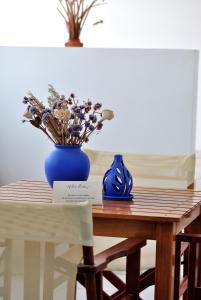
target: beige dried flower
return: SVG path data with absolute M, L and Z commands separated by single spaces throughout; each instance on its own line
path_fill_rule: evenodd
M 32 119 L 32 114 L 28 111 L 27 111 L 23 114 L 23 118 L 24 117 L 28 119 Z
M 106 109 L 104 110 L 103 110 L 101 114 L 102 116 L 101 121 L 108 120 L 112 120 L 114 118 L 114 114 L 112 110 Z
M 54 109 L 54 115 L 57 119 L 62 120 L 63 120 L 67 121 L 70 117 L 71 114 L 69 110 L 67 109 Z

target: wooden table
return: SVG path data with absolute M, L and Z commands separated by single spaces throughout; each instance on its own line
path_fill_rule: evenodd
M 105 201 L 103 205 L 93 209 L 94 225 L 94 234 L 100 236 L 123 237 L 138 237 L 148 239 L 156 240 L 156 267 L 155 290 L 155 300 L 173 300 L 174 269 L 174 258 L 175 244 L 174 246 L 175 235 L 191 223 L 190 229 L 193 232 L 201 233 L 201 208 L 199 204 L 201 203 L 201 192 L 193 190 L 178 190 L 151 188 L 146 188 L 135 188 L 135 197 L 134 202 L 123 202 Z M 199 282 L 201 285 L 201 277 L 199 274 Z M 201 262 L 199 262 L 200 268 L 201 270 Z
M 200 206 L 201 200 L 201 191 L 189 190 L 179 190 L 148 188 L 135 188 L 135 197 L 134 202 L 104 201 L 102 206 L 97 206 L 93 208 L 94 227 L 94 234 L 102 236 L 123 237 L 138 237 L 148 239 L 156 240 L 156 277 L 155 300 L 173 300 L 174 267 L 174 243 L 175 235 L 187 226 L 191 224 L 191 231 L 201 233 L 201 210 Z M 45 182 L 35 181 L 19 181 L 17 182 L 0 188 L 0 201 L 14 201 L 52 203 L 52 191 Z M 37 286 L 37 277 L 35 279 Z

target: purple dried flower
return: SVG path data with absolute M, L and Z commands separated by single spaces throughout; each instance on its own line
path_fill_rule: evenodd
M 81 112 L 80 108 L 75 108 L 74 111 L 76 113 L 80 113 Z
M 91 101 L 87 101 L 87 105 L 90 106 L 92 105 L 92 102 Z
M 27 104 L 29 99 L 27 99 L 29 98 L 25 96 L 23 99 L 22 103 Z
M 97 120 L 97 119 L 96 115 L 92 114 L 90 116 L 89 114 L 89 118 L 94 124 Z
M 71 110 L 72 108 L 72 111 L 76 112 L 75 111 L 78 107 L 79 106 L 76 105 L 72 106 Z
M 74 93 L 71 93 L 70 96 L 72 98 L 76 97 L 75 96 Z
M 72 125 L 68 127 L 67 130 L 70 135 L 73 131 L 73 126 Z
M 51 109 L 47 108 L 43 110 L 42 113 L 43 115 L 43 113 L 47 113 L 47 112 L 51 113 Z
M 89 115 L 89 120 L 93 120 L 94 119 L 94 115 L 92 114 Z
M 77 125 L 77 128 L 80 132 L 83 128 L 83 126 L 81 125 Z
M 81 126 L 83 125 L 77 124 L 73 125 L 72 124 L 73 131 L 81 131 L 83 127 Z
M 29 105 L 28 104 L 27 108 L 28 113 L 32 107 L 33 106 Z
M 72 125 L 68 127 L 67 130 L 70 135 L 73 131 L 73 125 Z
M 38 111 L 38 109 L 34 106 L 32 106 L 29 110 L 29 112 L 33 113 L 31 114 L 36 114 Z
M 85 118 L 85 117 L 84 113 L 80 113 L 82 112 L 76 114 L 78 118 L 80 118 L 82 120 L 86 119 Z
M 85 113 L 88 113 L 91 109 L 91 107 L 87 107 L 89 106 L 85 107 Z
M 97 126 L 97 130 L 101 130 L 103 126 L 103 123 L 102 122 L 98 122 Z
M 100 103 L 96 103 L 93 108 L 95 109 L 93 110 L 97 110 L 101 108 L 102 106 L 102 104 Z
M 51 113 L 47 112 L 43 114 L 42 115 L 41 120 L 44 121 L 45 121 L 49 118 L 50 114 Z
M 56 109 L 57 105 L 57 102 L 59 101 L 56 101 L 54 102 L 52 107 L 54 108 L 52 109 Z
M 70 119 L 75 119 L 75 115 L 71 113 Z
M 97 116 L 94 115 L 94 117 L 92 121 L 92 123 L 96 123 L 97 121 Z
M 89 128 L 90 131 L 93 131 L 95 127 L 92 125 L 90 125 Z
M 61 108 L 62 102 L 63 101 L 57 100 L 53 103 L 53 110 L 59 108 Z
M 58 101 L 57 106 L 58 109 L 61 108 L 62 104 L 62 101 Z
M 90 122 L 88 121 L 85 122 L 85 127 L 89 127 L 90 126 Z
M 81 110 L 85 108 L 85 105 L 80 105 L 79 107 Z

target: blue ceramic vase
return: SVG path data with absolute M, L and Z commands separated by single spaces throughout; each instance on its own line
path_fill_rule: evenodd
M 123 162 L 122 155 L 119 155 L 119 154 L 114 156 L 114 160 L 110 168 L 105 174 L 103 180 L 103 199 L 110 200 L 132 200 L 134 195 L 130 194 L 133 184 L 132 176 L 126 167 Z
M 54 181 L 85 181 L 88 179 L 90 168 L 90 164 L 88 156 L 81 150 L 81 146 L 56 145 L 52 152 L 51 151 L 45 161 L 45 172 L 48 182 L 52 188 Z

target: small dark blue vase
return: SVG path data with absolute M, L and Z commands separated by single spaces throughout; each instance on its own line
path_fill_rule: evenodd
M 75 145 L 76 146 L 60 145 L 56 145 L 52 152 L 51 151 L 45 161 L 45 172 L 48 182 L 52 188 L 54 181 L 85 181 L 88 179 L 90 168 L 90 162 L 88 156 L 81 150 L 81 146 Z
M 130 194 L 133 184 L 132 176 L 128 170 L 125 166 L 123 162 L 122 155 L 114 155 L 114 160 L 110 168 L 105 174 L 103 180 L 103 199 L 110 200 L 132 200 L 134 195 Z

